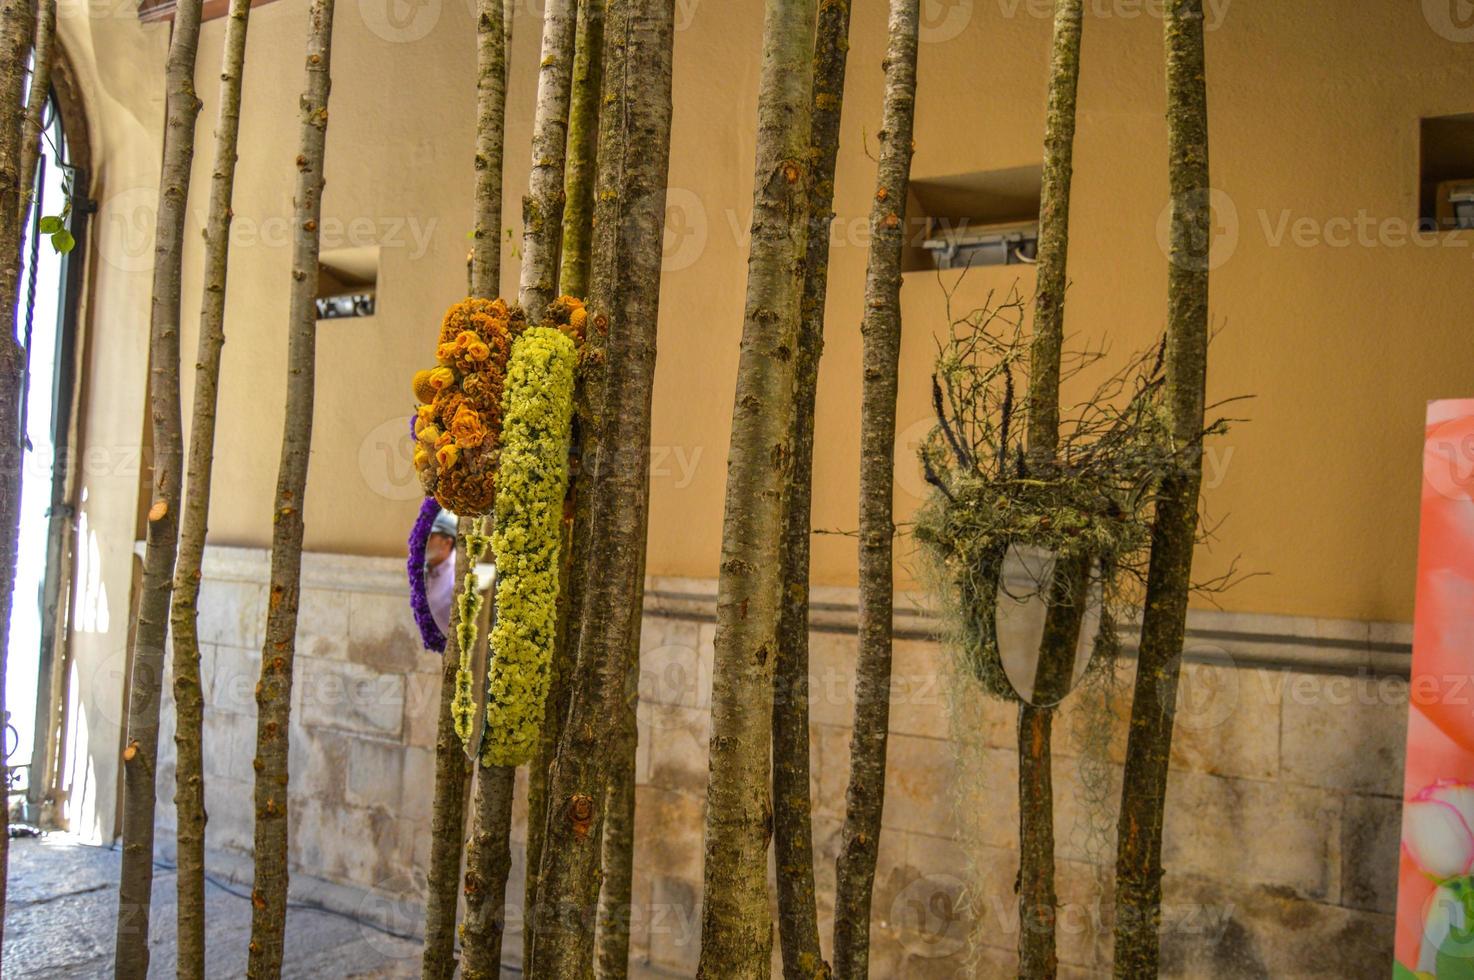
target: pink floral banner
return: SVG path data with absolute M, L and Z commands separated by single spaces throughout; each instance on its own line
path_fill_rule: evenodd
M 1430 403 L 1425 434 L 1420 536 L 1397 915 L 1395 976 L 1400 980 L 1474 980 L 1474 399 Z

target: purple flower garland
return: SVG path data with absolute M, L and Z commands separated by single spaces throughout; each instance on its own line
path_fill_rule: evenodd
M 426 649 L 443 654 L 448 641 L 435 622 L 430 608 L 426 587 L 426 551 L 428 539 L 441 508 L 433 497 L 427 497 L 423 502 L 408 539 L 407 573 L 409 582 L 412 610 Z

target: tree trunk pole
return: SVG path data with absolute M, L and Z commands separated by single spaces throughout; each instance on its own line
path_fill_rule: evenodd
M 458 628 L 460 603 L 452 603 L 451 627 L 446 634 L 446 648 L 442 655 L 442 669 L 435 752 L 435 781 L 432 806 L 430 858 L 427 879 L 426 922 L 422 966 L 422 980 L 451 980 L 457 967 L 455 943 L 467 791 L 470 782 L 471 766 L 456 731 L 452 707 L 459 664 Z M 464 568 L 468 562 L 464 541 L 458 537 L 456 553 L 457 567 Z
M 474 245 L 470 294 L 478 298 L 493 299 L 499 294 L 501 239 L 502 195 L 507 70 L 511 24 L 504 19 L 506 13 L 502 0 L 478 0 L 477 36 L 478 45 L 477 117 L 475 161 Z
M 524 964 L 532 962 L 542 921 L 539 902 L 542 848 L 548 815 L 548 778 L 567 713 L 577 648 L 577 623 L 586 573 L 588 522 L 592 511 L 586 493 L 578 493 L 582 480 L 578 464 L 581 451 L 574 449 L 560 546 L 559 617 L 550 684 L 536 753 L 529 765 L 526 870 L 524 890 Z M 574 448 L 581 444 L 580 432 L 587 416 L 585 383 L 575 384 Z
M 14 315 L 19 292 L 23 210 L 26 199 L 20 181 L 22 149 L 21 121 L 25 91 L 25 68 L 34 33 L 30 0 L 0 0 L 0 99 L 0 296 L 7 328 L 0 337 L 0 528 L 4 535 L 4 554 L 0 564 L 0 622 L 10 622 L 17 561 L 24 435 L 21 431 L 20 406 L 23 397 L 25 355 L 17 338 Z M 0 920 L 5 910 L 8 873 L 8 808 L 0 805 Z M 8 629 L 0 632 L 0 715 L 4 710 L 4 679 L 8 654 Z
M 205 241 L 204 275 L 188 465 L 188 495 L 184 502 L 171 617 L 173 636 L 173 686 L 176 710 L 177 908 L 178 947 L 177 973 L 181 980 L 203 980 L 205 969 L 205 808 L 203 758 L 203 698 L 197 630 L 198 602 L 209 511 L 219 375 L 224 340 L 224 319 L 233 188 L 240 121 L 242 77 L 251 0 L 231 0 L 225 32 L 215 150 Z
M 467 914 L 463 932 L 463 977 L 467 980 L 497 980 L 501 971 L 500 961 L 505 925 L 505 890 L 511 864 L 510 836 L 515 767 L 477 765 L 473 809 L 473 830 L 467 850 L 465 886 Z
M 1028 399 L 1028 452 L 1043 465 L 1052 466 L 1058 448 L 1060 416 L 1059 395 L 1067 268 L 1069 213 L 1084 0 L 1056 0 L 1042 179 L 1034 328 L 1031 342 Z
M 1209 259 L 1211 224 L 1207 96 L 1202 0 L 1169 0 L 1164 23 L 1167 75 L 1170 185 L 1172 196 L 1166 372 L 1171 424 L 1178 457 L 1163 480 L 1158 495 L 1119 818 L 1116 886 L 1115 977 L 1134 980 L 1158 975 L 1162 835 L 1170 753 L 1198 517 L 1208 341 Z
M 21 162 L 19 182 L 21 201 L 20 228 L 24 232 L 34 191 L 34 180 L 40 154 L 41 133 L 46 106 L 50 92 L 50 79 L 54 55 L 56 19 L 56 0 L 38 0 L 35 16 L 34 47 L 34 64 L 21 132 Z
M 267 623 L 257 695 L 258 710 L 255 794 L 254 874 L 248 978 L 262 980 L 281 976 L 288 886 L 288 775 L 291 690 L 299 600 L 305 494 L 313 423 L 318 258 L 330 76 L 333 0 L 312 0 L 309 12 L 305 90 L 301 100 L 301 128 L 294 199 L 296 205 L 288 325 L 287 388 L 284 429 L 275 506 Z
M 783 545 L 795 398 L 794 352 L 798 346 L 809 216 L 807 201 L 817 3 L 813 0 L 767 0 L 759 100 L 749 274 L 729 452 L 719 579 L 705 845 L 702 946 L 698 977 L 753 978 L 768 977 L 772 939 L 767 890 L 767 846 L 774 826 L 770 783 L 773 689 L 784 595 Z
M 901 265 L 913 138 L 920 0 L 891 0 L 879 171 L 871 218 L 872 242 L 867 273 L 863 326 L 859 548 L 859 640 L 850 776 L 836 878 L 834 957 L 836 975 L 844 980 L 860 980 L 868 976 L 870 909 L 882 823 L 888 731 L 892 648 L 895 426 L 901 329 Z
M 1050 587 L 1049 624 L 1041 643 L 1031 701 L 1019 706 L 1018 729 L 1020 822 L 1019 933 L 1020 976 L 1034 980 L 1054 978 L 1057 971 L 1055 927 L 1057 896 L 1055 883 L 1052 775 L 1052 715 L 1054 705 L 1069 692 L 1089 572 L 1078 576 L 1061 566 L 1054 571 L 1059 588 Z M 1027 406 L 1029 458 L 1036 470 L 1055 468 L 1060 436 L 1060 381 L 1066 289 L 1073 156 L 1084 0 L 1056 0 L 1044 148 L 1035 312 Z
M 581 418 L 589 413 L 582 385 L 576 386 L 573 449 L 561 555 L 558 636 L 552 667 L 553 675 L 537 750 L 529 769 L 525 900 L 525 949 L 535 940 L 540 863 L 547 808 L 547 774 L 556 750 L 568 702 L 569 683 L 577 647 L 577 623 L 584 583 L 590 508 L 586 494 L 580 494 Z M 599 116 L 603 69 L 603 43 L 606 0 L 580 0 L 577 13 L 577 34 L 571 98 L 561 251 L 560 292 L 586 300 L 590 267 Z
M 184 0 L 177 6 L 166 68 L 166 112 L 154 254 L 149 351 L 153 460 L 143 573 L 134 644 L 124 769 L 123 855 L 120 876 L 115 969 L 118 978 L 143 978 L 147 975 L 161 685 L 180 517 L 183 461 L 179 341 L 183 236 L 194 146 L 195 121 L 200 107 L 193 80 L 201 12 L 200 0 Z
M 591 259 L 592 224 L 599 118 L 599 103 L 603 66 L 603 37 L 606 0 L 578 0 L 576 46 L 568 127 L 565 190 L 566 205 L 563 215 L 561 265 L 558 288 L 562 293 L 582 299 L 586 297 Z
M 608 7 L 592 267 L 583 385 L 594 409 L 583 422 L 584 479 L 579 491 L 591 504 L 587 564 L 599 572 L 587 575 L 567 717 L 548 782 L 548 809 L 541 860 L 539 924 L 530 976 L 536 980 L 575 980 L 592 976 L 599 893 L 604 804 L 643 604 L 643 565 L 649 502 L 649 445 L 670 137 L 674 0 L 611 0 Z
M 601 884 L 596 935 L 596 976 L 601 980 L 624 980 L 628 974 L 632 905 L 636 794 L 636 768 L 638 744 L 638 694 L 640 675 L 640 634 L 643 618 L 642 604 L 632 610 L 625 696 L 619 706 L 619 721 L 606 791 L 601 856 Z M 644 580 L 645 558 L 642 554 L 639 577 Z
M 644 609 L 636 607 L 631 628 L 630 673 L 621 713 L 606 791 L 601 860 L 601 884 L 596 932 L 596 975 L 602 980 L 617 980 L 628 975 L 633 861 L 635 798 L 635 766 L 638 738 L 639 637 Z M 560 292 L 577 297 L 586 296 L 590 271 L 602 79 L 605 0 L 580 0 L 578 15 L 578 39 L 569 138 L 569 151 Z M 566 670 L 572 671 L 573 649 L 562 651 Z M 566 607 L 571 614 L 581 590 Z M 539 810 L 546 817 L 546 793 Z M 639 579 L 644 577 L 643 558 Z
M 436 744 L 436 768 L 422 976 L 427 980 L 449 980 L 456 970 L 455 940 L 465 826 L 466 797 L 473 771 L 454 728 L 452 705 L 459 659 L 458 632 L 452 624 L 444 654 Z M 474 209 L 474 240 L 468 288 L 472 297 L 492 299 L 498 294 L 500 277 L 502 189 L 509 25 L 503 0 L 479 0 L 477 20 L 478 60 Z M 459 567 L 464 569 L 468 561 L 463 547 L 458 552 Z M 500 934 L 493 960 L 500 960 Z M 453 609 L 453 619 L 458 619 L 458 609 Z
M 510 841 L 515 766 L 488 766 L 477 761 L 472 813 L 472 832 L 466 851 L 465 891 L 468 915 L 463 930 L 463 971 L 467 980 L 499 977 L 505 925 L 506 886 L 511 864 Z M 501 247 L 495 231 L 500 227 L 502 166 L 511 24 L 507 7 L 499 0 L 479 0 L 477 250 L 473 262 L 473 290 L 478 296 L 493 297 L 499 287 L 499 265 L 491 267 L 489 252 Z M 529 197 L 524 199 L 524 219 L 531 200 L 545 206 L 546 182 L 554 170 L 561 203 L 562 155 L 568 103 L 567 85 L 572 57 L 573 0 L 553 0 L 547 5 L 543 28 L 543 56 L 534 129 L 534 160 Z M 556 233 L 549 251 L 544 229 L 525 228 L 522 275 L 524 304 L 529 274 L 541 283 L 549 263 L 556 263 Z M 537 303 L 537 315 L 554 298 L 551 294 Z M 559 158 L 551 164 L 542 154 L 555 151 Z
M 827 975 L 818 928 L 810 790 L 809 665 L 808 623 L 811 514 L 815 410 L 819 361 L 822 354 L 832 213 L 851 9 L 850 0 L 834 0 L 819 9 L 815 41 L 808 210 L 809 222 L 795 370 L 795 400 L 792 439 L 793 470 L 784 522 L 784 598 L 780 617 L 772 728 L 775 848 L 779 930 L 785 980 L 806 980 Z
M 547 0 L 545 8 L 528 194 L 523 198 L 523 252 L 520 279 L 519 302 L 526 312 L 530 324 L 540 322 L 547 307 L 557 296 L 564 195 L 564 170 L 576 34 L 575 0 Z

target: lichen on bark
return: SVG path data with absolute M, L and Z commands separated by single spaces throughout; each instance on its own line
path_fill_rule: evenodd
M 824 343 L 830 232 L 849 41 L 851 0 L 830 0 L 819 8 L 815 38 L 808 202 L 808 237 L 805 251 L 801 315 L 795 358 L 795 398 L 791 444 L 793 467 L 784 519 L 783 563 L 784 595 L 779 625 L 772 726 L 773 749 L 774 841 L 780 940 L 785 980 L 808 980 L 828 974 L 819 935 L 812 824 L 809 706 L 809 579 L 812 487 L 818 369 Z
M 871 902 L 882 829 L 889 719 L 892 650 L 895 435 L 901 328 L 902 255 L 905 246 L 906 208 L 912 158 L 920 16 L 919 0 L 891 0 L 886 58 L 880 156 L 870 221 L 872 243 L 867 268 L 862 336 L 862 368 L 859 539 L 859 614 L 854 719 L 850 744 L 851 766 L 836 874 L 834 972 L 840 978 L 866 978 L 869 970 Z
M 211 494 L 220 369 L 225 336 L 224 319 L 233 196 L 250 0 L 231 0 L 227 14 L 221 66 L 215 154 L 205 232 L 204 283 L 202 294 L 187 477 L 171 614 L 173 689 L 176 713 L 177 911 L 177 972 L 181 980 L 202 980 L 205 974 L 206 933 L 205 912 L 205 826 L 203 697 L 197 624 L 201 574 Z
M 1157 976 L 1162 883 L 1161 855 L 1168 772 L 1201 489 L 1207 355 L 1211 224 L 1207 94 L 1202 0 L 1168 0 L 1164 18 L 1171 209 L 1168 289 L 1167 396 L 1176 458 L 1159 487 L 1119 816 L 1115 919 L 1115 977 L 1133 979 Z
M 288 774 L 291 691 L 299 604 L 305 497 L 311 445 L 315 379 L 316 301 L 328 106 L 334 0 L 312 0 L 308 13 L 308 35 L 305 62 L 306 84 L 300 103 L 300 131 L 295 192 L 294 233 L 287 327 L 286 406 L 274 512 L 267 618 L 257 693 L 257 725 L 254 796 L 255 814 L 252 914 L 247 975 L 254 980 L 278 977 L 282 970 L 288 886 Z
M 165 74 L 165 114 L 158 211 L 156 217 L 149 340 L 149 399 L 153 455 L 145 551 L 134 632 L 126 742 L 124 753 L 123 847 L 114 970 L 118 978 L 143 978 L 148 974 L 149 926 L 153 874 L 158 745 L 164 660 L 182 503 L 183 461 L 179 343 L 184 231 L 194 145 L 194 127 L 200 104 L 193 86 L 201 10 L 200 0 L 183 0 L 176 9 Z

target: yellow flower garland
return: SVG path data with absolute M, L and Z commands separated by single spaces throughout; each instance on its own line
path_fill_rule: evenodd
M 459 660 L 451 709 L 456 733 L 463 743 L 469 743 L 472 734 L 475 712 L 471 655 L 477 636 L 479 619 L 484 600 L 480 594 L 476 566 L 484 556 L 491 541 L 485 532 L 485 518 L 475 518 L 467 521 L 467 526 L 461 531 L 468 566 L 463 577 L 463 585 L 455 600 L 459 617 L 456 626 Z
M 481 758 L 484 765 L 515 766 L 530 760 L 537 741 L 550 679 L 550 667 L 556 632 L 563 508 L 569 476 L 568 468 L 577 348 L 569 333 L 552 326 L 530 327 L 514 342 L 503 395 L 501 444 L 492 549 L 497 568 L 497 620 L 491 635 L 492 658 L 488 674 L 487 730 Z

